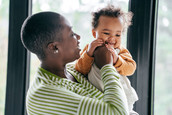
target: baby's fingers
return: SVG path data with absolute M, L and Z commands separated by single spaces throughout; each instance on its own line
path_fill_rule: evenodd
M 109 44 L 105 44 L 105 46 L 109 49 L 115 50 L 114 49 L 110 44 Z
M 110 45 L 108 45 L 106 44 L 107 49 L 114 55 L 115 55 L 115 49 Z
M 92 42 L 94 43 L 102 43 L 104 42 L 100 39 L 97 39 Z

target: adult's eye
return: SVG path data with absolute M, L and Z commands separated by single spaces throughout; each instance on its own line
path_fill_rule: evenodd
M 74 33 L 73 32 L 71 36 L 74 37 L 77 35 Z
M 72 37 L 76 39 L 77 38 L 77 34 L 73 33 L 72 36 Z

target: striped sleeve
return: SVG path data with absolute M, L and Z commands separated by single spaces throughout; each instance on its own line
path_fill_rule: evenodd
M 39 83 L 38 79 L 28 93 L 27 96 L 26 100 L 27 100 L 26 104 L 27 110 L 29 115 L 35 115 L 39 114 L 44 115 L 128 115 L 127 110 L 127 102 L 124 96 L 125 96 L 119 81 L 118 75 L 113 66 L 107 65 L 101 69 L 102 79 L 105 86 L 104 87 L 105 90 L 103 99 L 100 100 L 96 98 L 91 98 L 88 96 L 83 96 L 81 95 L 76 93 L 76 91 L 71 91 L 69 90 L 65 87 L 57 86 L 53 86 L 49 84 L 43 85 Z
M 102 78 L 104 85 L 104 89 L 105 89 L 104 93 L 104 97 L 102 101 L 99 100 L 86 97 L 84 97 L 82 98 L 78 109 L 78 114 L 76 115 L 128 115 L 127 110 L 127 101 L 123 90 L 121 85 L 120 84 L 118 75 L 116 71 L 113 66 L 107 65 L 101 69 L 101 72 Z
M 61 87 L 41 86 L 41 87 L 36 90 L 37 91 L 31 92 L 27 98 L 26 107 L 27 105 L 27 111 L 29 115 L 39 115 L 37 114 L 46 115 L 76 115 L 78 108 L 78 106 L 80 102 L 80 96 Z

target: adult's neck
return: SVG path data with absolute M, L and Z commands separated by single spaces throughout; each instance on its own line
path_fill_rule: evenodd
M 57 63 L 53 63 L 45 61 L 42 61 L 41 66 L 42 68 L 60 77 L 65 78 L 66 78 L 65 71 L 65 65 L 67 64 Z

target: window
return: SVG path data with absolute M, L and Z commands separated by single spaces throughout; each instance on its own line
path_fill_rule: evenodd
M 52 11 L 57 12 L 65 16 L 73 25 L 74 32 L 75 32 L 81 36 L 80 42 L 80 46 L 82 50 L 86 44 L 91 42 L 94 38 L 92 37 L 91 28 L 91 10 L 89 9 L 95 10 L 100 7 L 107 5 L 107 3 L 117 4 L 117 3 L 121 6 L 124 11 L 127 11 L 128 9 L 128 0 L 119 0 L 115 1 L 111 0 L 93 0 L 95 1 L 89 0 L 55 0 L 57 1 L 51 0 L 47 0 L 49 1 L 43 0 L 33 0 L 32 9 L 33 14 L 38 12 L 45 11 Z M 36 71 L 40 63 L 36 56 L 37 55 L 32 54 L 31 57 L 31 69 L 30 73 L 31 79 L 30 81 L 32 81 L 34 74 Z M 126 45 L 126 34 L 124 34 L 122 39 L 122 43 L 125 47 Z
M 166 0 L 160 0 L 159 2 L 158 27 L 157 37 L 156 56 L 156 60 L 155 79 L 155 94 L 154 111 L 155 115 L 171 115 L 172 113 L 172 93 L 171 91 L 172 87 L 171 83 L 172 79 L 171 69 L 172 71 L 172 37 L 171 39 L 172 33 L 172 24 L 171 26 L 172 19 L 171 14 L 172 16 L 172 9 L 170 5 L 170 1 Z
M 0 114 L 4 114 L 4 103 L 5 97 L 2 96 L 5 95 L 5 88 L 6 90 L 6 101 L 5 114 L 14 114 L 21 115 L 25 114 L 25 97 L 28 86 L 29 79 L 29 72 L 32 77 L 40 63 L 35 55 L 32 54 L 31 61 L 30 65 L 30 54 L 26 51 L 21 43 L 20 38 L 20 31 L 23 20 L 30 14 L 31 4 L 29 3 L 33 2 L 32 7 L 33 14 L 42 11 L 53 11 L 58 12 L 64 15 L 73 25 L 74 31 L 82 36 L 81 41 L 81 48 L 83 48 L 85 44 L 91 41 L 91 25 L 90 23 L 91 15 L 90 9 L 94 9 L 97 5 L 99 7 L 108 2 L 120 4 L 124 10 L 128 10 L 128 5 L 129 3 L 129 8 L 134 14 L 133 21 L 133 25 L 129 29 L 127 37 L 128 37 L 127 46 L 133 57 L 137 63 L 137 69 L 131 80 L 132 85 L 136 90 L 139 96 L 139 100 L 136 104 L 136 110 L 139 114 L 148 115 L 152 113 L 152 98 L 151 98 L 153 90 L 152 89 L 152 74 L 154 74 L 153 70 L 154 66 L 152 58 L 155 53 L 152 49 L 153 42 L 154 38 L 154 23 L 156 19 L 155 14 L 158 0 L 144 0 L 140 1 L 136 0 L 54 0 L 56 1 L 50 0 L 10 0 L 10 11 L 8 11 L 8 4 L 9 0 L 0 0 L 0 32 L 2 32 L 0 35 L 0 70 L 0 91 L 1 95 L 0 100 Z M 159 24 L 158 29 L 157 52 L 155 88 L 155 114 L 171 114 L 171 95 L 169 91 L 167 95 L 167 88 L 171 89 L 169 81 L 171 81 L 170 74 L 168 73 L 171 66 L 171 62 L 163 59 L 170 59 L 171 55 L 171 47 L 168 47 L 171 42 L 170 35 L 171 37 L 170 28 L 170 4 L 168 0 L 164 0 L 160 2 L 159 11 Z M 8 32 L 9 29 L 9 38 L 10 38 L 8 46 L 8 65 L 7 69 L 8 73 L 6 79 L 7 51 L 7 44 L 5 47 L 1 40 L 7 40 Z M 10 14 L 9 20 L 10 24 L 8 30 L 8 21 L 3 21 L 8 19 L 8 14 Z M 123 42 L 125 45 L 126 37 L 124 36 Z M 164 68 L 167 70 L 161 71 L 162 66 Z M 72 7 L 70 5 L 76 3 Z M 6 28 L 4 32 L 3 28 Z M 31 69 L 29 70 L 30 66 L 31 64 Z M 70 10 L 67 8 L 70 7 Z M 3 46 L 3 51 L 1 45 L 2 47 Z
M 9 10 L 9 0 L 0 0 L 0 33 L 1 31 L 0 38 L 0 80 L 1 78 L 0 83 L 0 93 L 1 91 L 0 100 L 0 114 L 2 115 L 4 114 L 5 106 L 5 99 L 6 87 L 6 83 L 7 67 L 7 61 L 8 45 L 8 20 L 9 16 L 8 18 Z

